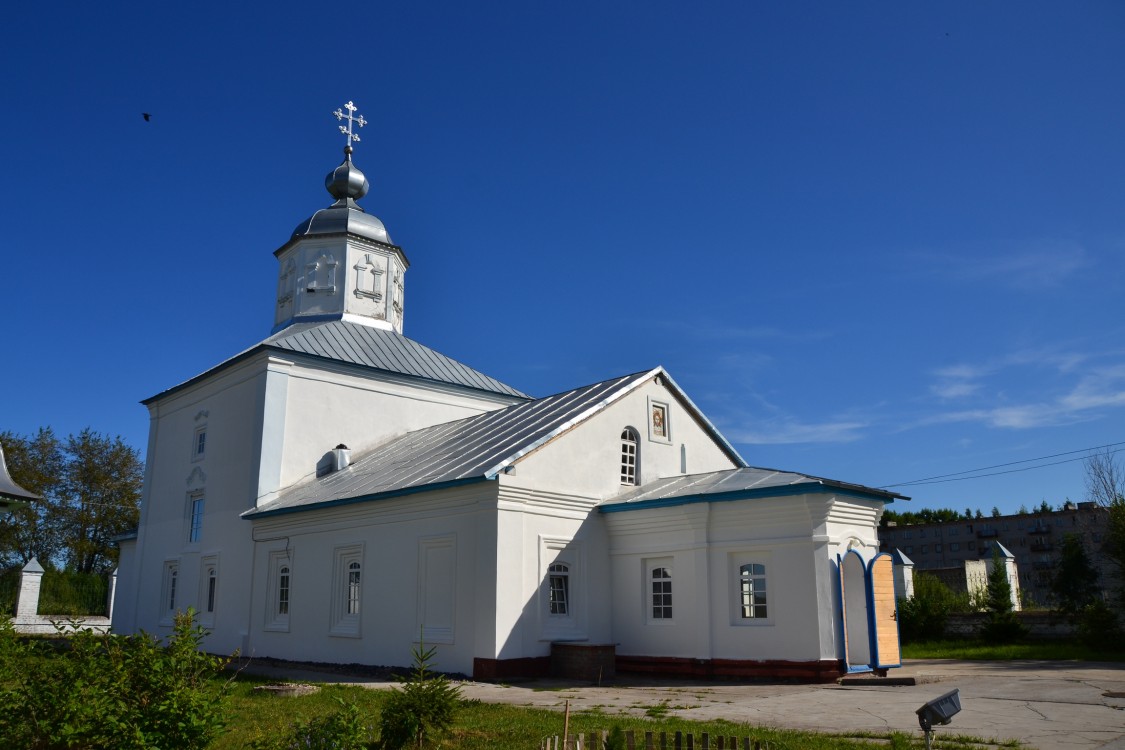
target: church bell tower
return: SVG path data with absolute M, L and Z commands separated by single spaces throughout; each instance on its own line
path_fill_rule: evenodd
M 278 289 L 273 332 L 277 332 L 293 324 L 340 319 L 403 333 L 404 276 L 409 263 L 401 247 L 393 244 L 383 223 L 356 203 L 370 190 L 367 178 L 352 162 L 353 143 L 361 140 L 352 127 L 367 124 L 362 116 L 355 116 L 356 107 L 350 102 L 333 112 L 337 119 L 348 123 L 338 128 L 347 138 L 343 162 L 325 177 L 325 187 L 336 202 L 313 214 L 295 229 L 290 240 L 275 252 L 279 265 Z

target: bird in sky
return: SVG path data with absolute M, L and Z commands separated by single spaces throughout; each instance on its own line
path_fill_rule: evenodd
M 142 113 L 144 120 L 147 122 L 151 121 L 151 114 L 146 112 L 145 112 L 143 113 Z

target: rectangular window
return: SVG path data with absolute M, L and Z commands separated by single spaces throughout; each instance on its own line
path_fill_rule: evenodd
M 950 550 L 953 551 L 959 551 L 960 547 L 960 543 L 954 542 L 950 544 Z
M 204 458 L 205 454 L 207 433 L 205 425 L 196 428 L 193 436 L 192 449 L 192 461 L 198 461 Z
M 333 592 L 333 621 L 330 633 L 334 635 L 352 637 L 361 637 L 360 616 L 362 607 L 363 589 L 363 545 L 352 545 L 345 547 L 338 547 L 335 551 L 334 581 Z
M 935 552 L 940 553 L 942 550 L 942 544 L 938 543 L 939 544 L 935 544 L 934 548 Z
M 548 570 L 549 590 L 549 614 L 559 616 L 566 616 L 570 614 L 570 568 L 568 564 L 561 562 L 557 562 L 550 565 Z
M 952 536 L 958 536 L 959 534 L 959 530 L 957 527 L 953 527 L 949 529 L 949 535 Z
M 969 540 L 966 545 L 967 549 L 971 550 L 975 549 L 976 545 L 975 544 L 975 540 Z
M 182 606 L 180 591 L 179 570 L 179 561 L 165 561 L 160 602 L 160 624 L 171 624 L 176 613 Z
M 189 530 L 188 539 L 189 543 L 196 543 L 200 542 L 204 511 L 205 499 L 201 494 L 191 495 L 190 502 L 190 507 Z
M 287 549 L 270 551 L 268 574 L 268 594 L 264 629 L 271 631 L 288 631 L 291 605 L 293 568 L 292 551 Z
M 672 616 L 672 584 L 671 565 L 650 568 L 651 604 L 651 615 L 654 620 L 670 620 Z
M 928 552 L 928 545 L 921 545 L 920 550 L 921 554 L 927 554 Z
M 739 590 L 741 618 L 746 619 L 763 619 L 767 617 L 766 571 L 765 565 L 757 563 L 740 564 L 739 571 Z

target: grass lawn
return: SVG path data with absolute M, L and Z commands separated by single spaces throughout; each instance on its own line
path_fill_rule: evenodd
M 369 726 L 375 726 L 385 691 L 334 685 L 322 686 L 317 694 L 297 697 L 279 697 L 252 692 L 253 686 L 260 683 L 251 678 L 238 678 L 228 701 L 228 729 L 212 747 L 216 750 L 242 749 L 256 737 L 282 733 L 299 716 L 308 719 L 338 710 L 341 701 L 355 703 L 369 720 Z M 725 721 L 695 723 L 666 717 L 650 718 L 624 717 L 594 711 L 571 713 L 571 733 L 607 730 L 618 724 L 624 730 L 635 730 L 639 741 L 645 731 L 695 733 L 709 732 L 712 737 L 750 737 L 769 750 L 887 750 L 904 750 L 923 747 L 920 734 L 891 733 L 860 736 L 835 735 L 768 729 Z M 470 702 L 459 713 L 453 735 L 445 744 L 458 750 L 537 750 L 542 737 L 563 734 L 563 713 L 539 709 Z M 942 734 L 938 745 L 943 748 L 971 750 L 996 746 L 980 739 Z M 1003 747 L 1019 748 L 1018 743 L 1007 743 Z
M 1097 651 L 1076 643 L 1044 641 L 1001 645 L 991 645 L 975 640 L 946 640 L 916 643 L 903 643 L 901 656 L 906 659 L 1012 660 L 1067 660 L 1090 661 L 1125 661 L 1125 649 L 1113 652 Z

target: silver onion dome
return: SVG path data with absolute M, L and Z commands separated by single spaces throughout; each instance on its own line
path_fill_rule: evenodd
M 379 219 L 365 212 L 356 202 L 369 192 L 370 184 L 362 171 L 351 162 L 352 149 L 350 145 L 344 148 L 345 156 L 344 161 L 325 177 L 325 187 L 336 201 L 328 208 L 319 210 L 300 224 L 294 231 L 292 237 L 296 238 L 305 236 L 348 233 L 388 244 L 393 244 L 385 227 Z
M 345 156 L 344 162 L 325 177 L 325 186 L 328 191 L 339 203 L 349 198 L 357 200 L 366 195 L 370 187 L 369 183 L 364 174 L 351 161 L 352 146 L 348 146 L 344 148 Z

